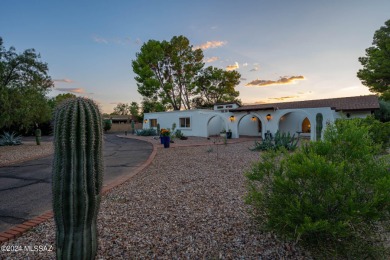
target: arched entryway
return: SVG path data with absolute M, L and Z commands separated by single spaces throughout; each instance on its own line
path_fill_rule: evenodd
M 302 133 L 311 133 L 311 124 L 308 118 L 306 116 L 302 122 L 302 126 L 301 129 Z
M 279 123 L 279 128 L 278 128 L 280 132 L 289 133 L 292 135 L 299 133 L 303 136 L 307 136 L 310 137 L 311 135 L 311 123 L 309 119 L 307 114 L 301 111 L 295 111 L 293 112 L 289 112 L 285 114 L 280 118 Z
M 262 134 L 263 126 L 261 121 L 258 116 L 251 114 L 249 114 L 244 116 L 239 120 L 238 125 L 238 135 L 241 136 L 262 136 Z
M 229 129 L 225 129 L 226 125 L 226 123 L 224 119 L 219 115 L 214 115 L 208 120 L 207 125 L 207 136 L 214 136 L 219 135 L 222 130 L 227 130 Z

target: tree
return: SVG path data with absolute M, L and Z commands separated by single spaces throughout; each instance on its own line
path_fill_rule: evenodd
M 165 106 L 160 102 L 155 99 L 151 98 L 143 98 L 142 103 L 142 114 L 146 113 L 157 112 L 163 112 L 168 110 L 166 106 Z
M 141 51 L 136 55 L 137 59 L 132 62 L 133 71 L 138 75 L 134 78 L 137 81 L 138 91 L 141 95 L 147 98 L 157 100 L 163 105 L 169 104 L 173 110 L 187 109 L 191 109 L 191 98 L 196 94 L 196 77 L 204 65 L 203 60 L 203 53 L 201 49 L 193 50 L 192 46 L 187 38 L 183 36 L 174 36 L 170 42 L 162 41 L 150 40 L 141 47 Z
M 3 45 L 3 41 L 0 36 L 0 128 L 14 128 L 18 130 L 27 129 L 33 125 L 49 120 L 51 115 L 51 110 L 45 95 L 53 86 L 53 82 L 48 74 L 48 65 L 40 60 L 40 55 L 36 53 L 34 49 L 28 49 L 19 54 L 15 52 L 15 48 L 11 47 L 7 50 Z
M 236 98 L 239 96 L 239 92 L 235 90 L 235 86 L 241 82 L 239 80 L 241 76 L 237 71 L 228 71 L 210 66 L 205 69 L 204 68 L 198 78 L 198 85 L 197 92 L 198 96 L 193 99 L 194 106 L 199 107 L 206 107 L 211 106 L 216 103 L 231 102 L 241 102 Z
M 390 101 L 380 100 L 379 99 L 379 103 L 380 109 L 375 111 L 374 114 L 375 118 L 380 121 L 383 122 L 390 122 Z
M 137 117 L 139 116 L 139 106 L 137 102 L 132 102 L 129 107 L 130 113 L 132 116 Z
M 366 56 L 358 58 L 360 62 L 363 66 L 363 69 L 360 69 L 357 74 L 358 78 L 360 79 L 365 86 L 369 87 L 370 91 L 371 91 L 380 95 L 382 99 L 386 100 L 390 100 L 390 20 L 385 22 L 385 26 L 383 26 L 375 32 L 373 40 L 373 46 L 366 49 Z
M 65 94 L 60 94 L 55 97 L 55 101 L 57 105 L 62 103 L 64 101 L 68 99 L 76 98 L 77 96 L 75 94 L 69 93 L 63 93 Z
M 118 103 L 116 107 L 114 109 L 114 113 L 113 111 L 112 115 L 129 115 L 130 113 L 130 106 L 126 103 Z

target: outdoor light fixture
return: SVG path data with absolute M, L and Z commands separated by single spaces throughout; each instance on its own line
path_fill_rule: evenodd
M 147 123 L 148 121 L 148 119 L 146 119 L 145 118 L 144 123 Z
M 252 116 L 251 120 L 255 122 L 256 120 L 257 122 L 257 118 L 254 116 Z
M 269 122 L 270 121 L 272 117 L 271 114 L 267 114 L 266 118 Z
M 229 116 L 231 117 L 229 118 L 232 123 L 235 119 L 236 118 L 232 115 L 233 116 Z

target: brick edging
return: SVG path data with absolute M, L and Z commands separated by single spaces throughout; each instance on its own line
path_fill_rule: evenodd
M 11 240 L 20 236 L 24 233 L 26 232 L 33 227 L 34 227 L 53 217 L 54 215 L 52 211 L 48 211 L 43 214 L 25 222 L 21 224 L 16 225 L 9 229 L 1 233 L 0 234 L 0 244 Z
M 36 217 L 21 224 L 16 225 L 5 231 L 0 233 L 0 244 L 10 241 L 16 238 L 21 236 L 29 230 L 34 227 L 44 222 L 49 219 L 51 219 L 54 215 L 53 211 L 48 211 L 43 214 Z M 102 195 L 106 195 L 109 191 L 118 186 L 129 180 L 138 174 L 148 166 L 153 160 L 157 153 L 157 147 L 154 143 L 147 141 L 152 144 L 153 150 L 151 154 L 147 160 L 143 164 L 133 171 L 131 175 L 127 176 L 123 176 L 108 185 L 103 187 L 102 191 Z M 122 138 L 121 135 L 117 137 Z M 145 141 L 147 140 L 142 140 Z

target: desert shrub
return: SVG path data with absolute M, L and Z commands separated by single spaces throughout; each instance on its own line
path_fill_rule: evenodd
M 3 132 L 2 136 L 1 134 L 0 137 L 0 146 L 11 146 L 18 145 L 22 144 L 21 140 L 21 136 L 16 135 L 16 133 L 14 132 L 11 133 L 7 132 Z
M 181 130 L 176 130 L 175 133 L 175 137 L 182 140 L 187 140 L 187 137 L 183 134 Z
M 252 169 L 246 173 L 249 185 L 246 202 L 252 206 L 254 217 L 262 227 L 271 230 L 284 237 L 297 241 L 311 249 L 315 254 L 319 254 L 323 257 L 372 258 L 385 258 L 385 249 L 375 242 L 379 233 L 380 221 L 389 221 L 390 203 L 390 175 L 389 171 L 390 163 L 389 157 L 383 156 L 378 156 L 379 148 L 370 138 L 368 126 L 362 126 L 358 120 L 341 120 L 334 125 L 330 125 L 325 131 L 323 141 L 311 142 L 303 146 L 294 153 L 288 153 L 284 150 L 267 152 L 262 155 L 262 159 L 253 165 Z
M 292 151 L 296 149 L 299 139 L 295 137 L 295 133 L 292 137 L 289 132 L 287 133 L 282 133 L 279 131 L 277 131 L 274 138 L 273 139 L 271 135 L 266 134 L 264 140 L 260 141 L 262 142 L 255 141 L 254 147 L 250 148 L 251 150 L 256 151 L 262 151 L 275 150 L 286 149 Z
M 107 119 L 103 121 L 103 128 L 105 132 L 109 131 L 112 127 L 112 121 L 109 119 Z
M 380 100 L 379 101 L 380 109 L 375 111 L 374 114 L 375 118 L 380 121 L 383 122 L 390 122 L 390 101 Z
M 141 136 L 153 136 L 157 135 L 157 133 L 155 129 L 151 128 L 147 129 L 142 129 L 136 130 L 136 135 Z
M 368 127 L 369 129 L 369 134 L 373 141 L 381 146 L 382 150 L 386 150 L 390 145 L 390 121 L 388 122 L 382 122 L 378 120 L 371 116 L 368 117 L 364 119 L 352 119 L 358 121 L 363 125 Z M 336 120 L 336 124 L 338 123 Z

